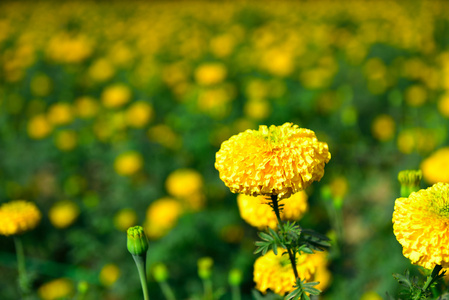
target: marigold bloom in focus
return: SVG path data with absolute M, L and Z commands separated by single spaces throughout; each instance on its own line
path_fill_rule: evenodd
M 421 163 L 420 169 L 422 170 L 424 179 L 429 183 L 432 184 L 439 182 L 444 182 L 449 183 L 449 147 L 445 147 L 440 149 L 435 152 Z
M 449 213 L 448 209 L 449 205 L 449 183 L 436 183 L 432 187 L 414 192 L 407 198 L 398 198 L 395 203 L 393 218 L 393 228 L 396 238 L 403 248 L 403 255 L 409 259 L 412 263 L 423 267 L 427 269 L 433 269 L 436 265 L 440 265 L 444 268 L 449 268 L 449 253 L 446 248 L 449 243 Z
M 37 226 L 41 219 L 41 214 L 39 210 L 34 203 L 23 200 L 15 200 L 8 203 L 5 203 L 0 206 L 0 234 L 8 236 L 10 235 L 19 234 L 33 229 Z
M 126 176 L 132 175 L 139 171 L 142 167 L 143 163 L 143 159 L 140 153 L 133 151 L 130 151 L 123 153 L 116 158 L 114 164 L 114 168 L 119 175 Z
M 319 181 L 324 174 L 324 165 L 330 160 L 331 156 L 326 143 L 318 141 L 313 131 L 299 127 L 289 122 L 281 126 L 260 126 L 258 131 L 254 130 L 248 130 L 232 137 L 228 140 L 222 143 L 220 150 L 216 154 L 215 168 L 219 171 L 220 177 L 233 193 L 239 193 L 249 195 L 264 195 L 268 196 L 277 195 L 279 199 L 287 198 L 291 195 L 306 188 L 314 181 Z
M 294 291 L 295 279 L 288 255 L 282 255 L 282 253 L 275 254 L 271 249 L 266 255 L 260 257 L 255 261 L 253 279 L 256 284 L 256 288 L 264 294 L 269 289 L 275 293 L 283 296 L 285 294 Z M 320 282 L 315 288 L 322 290 L 326 288 L 330 283 L 331 275 L 327 268 L 327 263 L 326 254 L 323 252 L 319 252 L 312 254 L 305 254 L 297 255 L 297 269 L 299 277 L 308 282 L 312 282 L 316 281 Z
M 241 217 L 249 224 L 260 229 L 265 229 L 269 227 L 273 229 L 277 228 L 277 219 L 273 209 L 267 204 L 272 201 L 263 196 L 254 197 L 248 195 L 238 194 L 237 199 L 238 205 Z M 288 220 L 295 221 L 300 219 L 307 210 L 308 206 L 307 201 L 307 194 L 303 191 L 301 191 L 288 198 L 282 200 L 283 208 L 280 214 L 282 220 Z
M 178 219 L 182 212 L 183 212 L 181 203 L 177 200 L 170 198 L 166 197 L 157 200 L 150 204 L 147 210 L 146 216 L 145 231 L 148 237 L 153 239 L 157 239 L 163 236 L 169 232 L 171 228 L 175 226 Z
M 68 279 L 64 278 L 60 278 L 51 281 L 44 284 L 38 288 L 38 293 L 40 297 L 44 300 L 52 300 L 61 299 L 67 297 L 69 297 L 74 294 L 75 288 L 73 282 Z
M 53 226 L 57 228 L 65 228 L 69 226 L 75 222 L 79 215 L 80 211 L 79 207 L 75 202 L 68 200 L 64 200 L 56 203 L 50 208 L 48 216 Z

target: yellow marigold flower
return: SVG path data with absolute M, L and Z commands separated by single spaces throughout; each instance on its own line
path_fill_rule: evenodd
M 203 185 L 203 179 L 200 173 L 193 169 L 189 169 L 185 168 L 183 169 L 178 169 L 170 173 L 166 180 L 165 185 L 168 193 L 175 197 L 187 197 L 198 192 L 202 189 Z
M 440 149 L 435 152 L 421 163 L 420 169 L 422 170 L 424 179 L 429 183 L 432 184 L 439 182 L 449 183 L 449 147 L 445 147 Z
M 133 175 L 141 169 L 143 165 L 143 159 L 140 153 L 139 153 L 135 151 L 129 151 L 124 153 L 123 153 L 116 158 L 114 164 L 114 168 L 116 172 L 120 175 L 125 176 Z
M 47 55 L 52 59 L 57 62 L 68 63 L 78 63 L 84 60 L 92 54 L 93 48 L 90 42 L 85 35 L 79 35 L 75 36 L 65 32 L 58 35 L 55 35 L 49 42 L 47 49 Z
M 101 100 L 104 106 L 108 108 L 117 108 L 122 106 L 126 103 L 131 99 L 131 90 L 126 86 L 122 84 L 117 84 L 108 87 L 103 91 L 101 96 Z
M 63 200 L 55 203 L 50 209 L 48 215 L 50 221 L 54 227 L 59 228 L 66 228 L 75 222 L 78 217 L 80 213 L 80 210 L 78 206 L 75 202 L 68 200 Z
M 30 84 L 30 88 L 33 95 L 39 97 L 43 97 L 47 96 L 50 92 L 52 88 L 52 82 L 50 78 L 45 74 L 39 74 L 35 76 L 31 80 Z
M 196 82 L 204 86 L 211 85 L 219 83 L 223 81 L 227 75 L 227 71 L 226 66 L 221 63 L 208 63 L 199 66 L 195 71 L 195 74 L 194 74 Z
M 374 291 L 368 291 L 361 296 L 360 300 L 382 300 L 382 298 L 379 294 Z
M 166 197 L 157 200 L 150 204 L 147 210 L 146 216 L 147 220 L 145 226 L 145 231 L 148 237 L 153 239 L 157 239 L 165 235 L 169 230 L 175 226 L 178 219 L 182 212 L 182 206 L 180 202 L 174 199 Z
M 405 94 L 405 100 L 407 104 L 414 107 L 418 107 L 422 105 L 426 102 L 427 96 L 427 91 L 424 86 L 420 85 L 413 85 L 406 89 Z
M 101 283 L 106 286 L 111 286 L 119 279 L 120 275 L 120 270 L 117 265 L 113 264 L 108 264 L 104 265 L 100 272 L 99 277 Z
M 449 207 L 449 183 L 436 183 L 432 187 L 414 192 L 407 198 L 400 198 L 396 199 L 393 216 L 393 228 L 396 238 L 403 248 L 403 255 L 408 258 L 412 263 L 423 267 L 427 269 L 433 269 L 436 265 L 440 265 L 444 268 L 449 268 L 449 253 L 446 248 L 449 242 L 449 226 L 447 221 L 449 216 L 447 207 Z
M 326 143 L 318 141 L 313 131 L 299 127 L 289 122 L 281 126 L 260 126 L 258 131 L 254 130 L 247 130 L 234 136 L 222 143 L 220 150 L 216 154 L 215 168 L 219 171 L 220 177 L 233 193 L 239 193 L 249 195 L 264 195 L 268 196 L 277 195 L 279 199 L 287 198 L 291 195 L 306 188 L 314 181 L 319 181 L 324 174 L 324 165 L 330 160 L 331 156 Z
M 109 79 L 115 74 L 115 70 L 114 67 L 110 61 L 104 58 L 99 58 L 101 59 L 98 59 L 89 67 L 88 72 L 90 78 L 97 82 L 103 82 Z
M 49 107 L 49 109 L 47 115 L 48 120 L 54 125 L 65 125 L 71 123 L 73 120 L 73 113 L 71 105 L 68 103 L 56 103 Z
M 137 223 L 138 218 L 136 213 L 133 209 L 127 208 L 120 210 L 114 217 L 114 224 L 117 229 L 121 231 L 126 232 L 128 228 L 129 228 L 136 225 Z
M 55 300 L 73 296 L 75 289 L 73 282 L 68 279 L 64 278 L 60 278 L 51 281 L 44 284 L 38 288 L 38 293 L 40 297 L 44 300 Z
M 449 93 L 446 93 L 439 99 L 438 104 L 438 110 L 442 116 L 446 117 L 444 118 L 449 118 Z
M 269 102 L 265 99 L 252 99 L 245 103 L 244 110 L 245 115 L 252 119 L 257 120 L 261 120 L 266 118 L 270 115 L 271 111 L 271 108 Z
M 37 226 L 41 219 L 41 214 L 39 210 L 34 203 L 23 200 L 15 200 L 8 203 L 5 203 L 0 206 L 0 234 L 7 236 L 22 233 L 33 229 Z
M 99 106 L 97 102 L 94 98 L 88 96 L 84 96 L 75 100 L 75 109 L 78 117 L 85 119 L 91 118 L 95 116 L 98 112 Z
M 372 124 L 371 129 L 373 136 L 378 140 L 383 142 L 391 140 L 394 136 L 395 132 L 395 123 L 393 118 L 389 115 L 385 114 L 381 114 L 375 118 Z
M 30 119 L 27 126 L 27 131 L 29 136 L 34 139 L 42 139 L 48 136 L 51 132 L 52 131 L 52 127 L 45 116 L 46 115 L 39 114 Z
M 295 279 L 291 264 L 288 255 L 282 255 L 282 253 L 275 254 L 271 249 L 266 255 L 260 257 L 255 261 L 253 278 L 256 285 L 256 289 L 264 293 L 269 289 L 282 296 L 294 290 Z M 305 254 L 297 255 L 297 269 L 299 277 L 306 280 L 308 282 L 319 281 L 320 283 L 315 287 L 322 290 L 326 288 L 329 285 L 331 277 L 330 273 L 327 269 L 327 263 L 326 254 L 322 252 L 318 252 L 313 254 Z
M 147 134 L 150 140 L 158 143 L 167 148 L 172 149 L 176 149 L 180 147 L 182 143 L 182 142 L 179 136 L 168 126 L 163 124 L 159 124 L 150 128 L 149 129 Z
M 154 111 L 152 106 L 146 102 L 144 101 L 138 101 L 134 103 L 127 109 L 125 117 L 127 124 L 128 124 L 133 127 L 138 128 L 144 127 L 152 118 L 154 114 Z
M 63 151 L 68 151 L 72 150 L 76 147 L 77 143 L 77 135 L 75 131 L 73 130 L 62 130 L 57 133 L 55 137 L 55 144 L 57 148 Z
M 247 195 L 239 194 L 237 198 L 238 205 L 241 217 L 249 224 L 260 229 L 265 229 L 269 227 L 273 229 L 277 228 L 277 218 L 272 208 L 267 204 L 272 201 L 266 197 L 262 196 L 255 197 Z M 308 206 L 307 201 L 307 194 L 303 191 L 301 191 L 284 200 L 279 203 L 284 205 L 281 215 L 281 220 L 290 220 L 295 221 L 300 219 L 307 210 Z

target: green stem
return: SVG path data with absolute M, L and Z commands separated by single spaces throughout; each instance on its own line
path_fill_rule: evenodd
M 436 265 L 433 270 L 431 274 L 427 278 L 427 280 L 424 285 L 422 289 L 420 289 L 418 294 L 415 296 L 413 300 L 418 300 L 420 299 L 423 292 L 425 293 L 438 276 L 440 271 L 441 271 L 442 267 L 441 265 Z
M 137 267 L 141 283 L 144 297 L 144 300 L 149 300 L 149 296 L 147 283 L 146 276 L 145 261 L 145 257 L 140 256 L 136 255 L 132 255 Z
M 212 281 L 209 279 L 204 279 L 203 281 L 204 289 L 204 293 L 205 297 L 204 298 L 208 300 L 212 300 L 213 298 L 213 294 Z
M 232 285 L 232 300 L 241 300 L 241 298 L 240 287 L 236 285 Z
M 23 246 L 22 242 L 20 238 L 16 236 L 14 236 L 14 240 L 16 251 L 18 270 L 19 287 L 23 296 L 25 296 L 29 294 L 30 290 L 30 286 L 25 264 L 25 258 Z
M 167 300 L 176 300 L 175 296 L 172 290 L 166 281 L 163 281 L 159 282 L 160 287 L 162 291 L 162 292 Z
M 281 234 L 285 233 L 283 232 L 284 230 L 282 224 L 283 224 L 280 215 L 279 205 L 277 197 L 277 195 L 272 195 L 271 198 L 272 202 L 272 206 L 278 221 L 279 226 L 282 232 L 281 233 Z M 287 250 L 292 267 L 294 273 L 295 279 L 295 283 L 299 277 L 296 265 L 295 254 L 292 250 L 288 244 L 287 246 Z

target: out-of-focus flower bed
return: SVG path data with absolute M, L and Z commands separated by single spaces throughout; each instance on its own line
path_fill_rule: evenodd
M 222 299 L 232 299 L 227 276 L 233 267 L 243 271 L 242 298 L 252 299 L 256 230 L 240 217 L 237 199 L 221 181 L 214 167 L 215 155 L 223 141 L 237 133 L 263 125 L 291 123 L 314 130 L 321 141 L 328 143 L 332 156 L 321 181 L 308 188 L 301 225 L 327 234 L 333 242 L 329 254 L 330 286 L 323 292 L 323 299 L 378 299 L 387 292 L 394 295 L 399 287 L 390 274 L 403 272 L 410 264 L 394 236 L 391 221 L 395 198 L 399 197 L 398 170 L 422 167 L 425 186 L 439 181 L 449 182 L 448 130 L 449 122 L 449 5 L 444 2 L 364 2 L 223 2 L 113 2 L 69 1 L 27 2 L 1 1 L 0 6 L 0 203 L 21 199 L 35 202 L 43 216 L 38 228 L 23 235 L 28 270 L 33 276 L 33 289 L 43 299 L 55 299 L 58 288 L 74 296 L 78 281 L 89 283 L 88 299 L 141 299 L 140 281 L 126 246 L 126 228 L 142 224 L 150 240 L 148 256 L 148 272 L 161 261 L 169 270 L 169 282 L 180 300 L 203 292 L 196 262 L 203 257 L 213 258 L 213 287 L 224 289 Z M 0 236 L 0 299 L 18 298 L 14 242 L 8 237 Z M 149 276 L 150 298 L 164 298 L 154 278 Z M 262 217 L 248 216 L 244 219 L 259 225 Z

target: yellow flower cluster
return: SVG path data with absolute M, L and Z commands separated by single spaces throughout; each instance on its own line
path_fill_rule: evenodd
M 38 224 L 41 218 L 41 214 L 39 210 L 34 203 L 29 202 L 22 200 L 17 200 L 7 203 L 0 205 L 0 234 L 8 236 L 25 232 L 35 228 Z
M 437 264 L 445 268 L 449 268 L 449 251 L 447 248 L 449 241 L 449 183 L 438 183 L 427 189 L 422 189 L 417 192 L 411 193 L 408 198 L 398 198 L 396 201 L 393 216 L 393 227 L 396 238 L 403 247 L 403 255 L 411 260 L 412 263 L 423 267 L 427 269 L 431 269 Z
M 283 296 L 285 294 L 294 291 L 295 279 L 292 267 L 290 263 L 288 255 L 282 255 L 282 253 L 275 255 L 273 251 L 269 251 L 265 255 L 260 257 L 255 261 L 254 268 L 254 280 L 256 284 L 256 289 L 264 293 L 269 289 L 275 293 Z M 299 277 L 308 282 L 317 281 L 320 283 L 315 287 L 321 290 L 325 289 L 330 284 L 331 275 L 327 268 L 327 261 L 326 254 L 322 252 L 318 252 L 313 254 L 305 254 L 297 255 L 297 269 Z
M 241 217 L 249 224 L 260 229 L 265 229 L 269 227 L 273 229 L 277 228 L 277 219 L 273 209 L 267 204 L 272 201 L 263 196 L 254 197 L 248 195 L 238 194 L 237 199 L 238 205 Z M 307 195 L 304 190 L 297 193 L 286 199 L 282 200 L 283 208 L 281 212 L 281 220 L 290 220 L 295 221 L 300 219 L 307 210 L 308 206 L 307 201 Z
M 421 163 L 421 171 L 422 169 L 424 179 L 429 183 L 432 184 L 439 182 L 444 182 L 449 183 L 449 147 L 445 147 L 440 149 L 435 152 Z
M 248 130 L 232 137 L 228 140 L 222 143 L 220 150 L 216 154 L 215 168 L 220 172 L 220 177 L 232 192 L 255 196 L 260 195 L 277 195 L 279 199 L 287 198 L 291 195 L 306 188 L 314 181 L 319 181 L 324 174 L 324 165 L 330 160 L 331 156 L 326 143 L 318 141 L 313 131 L 299 127 L 290 123 L 286 123 L 281 126 L 260 126 L 258 131 L 254 130 Z

